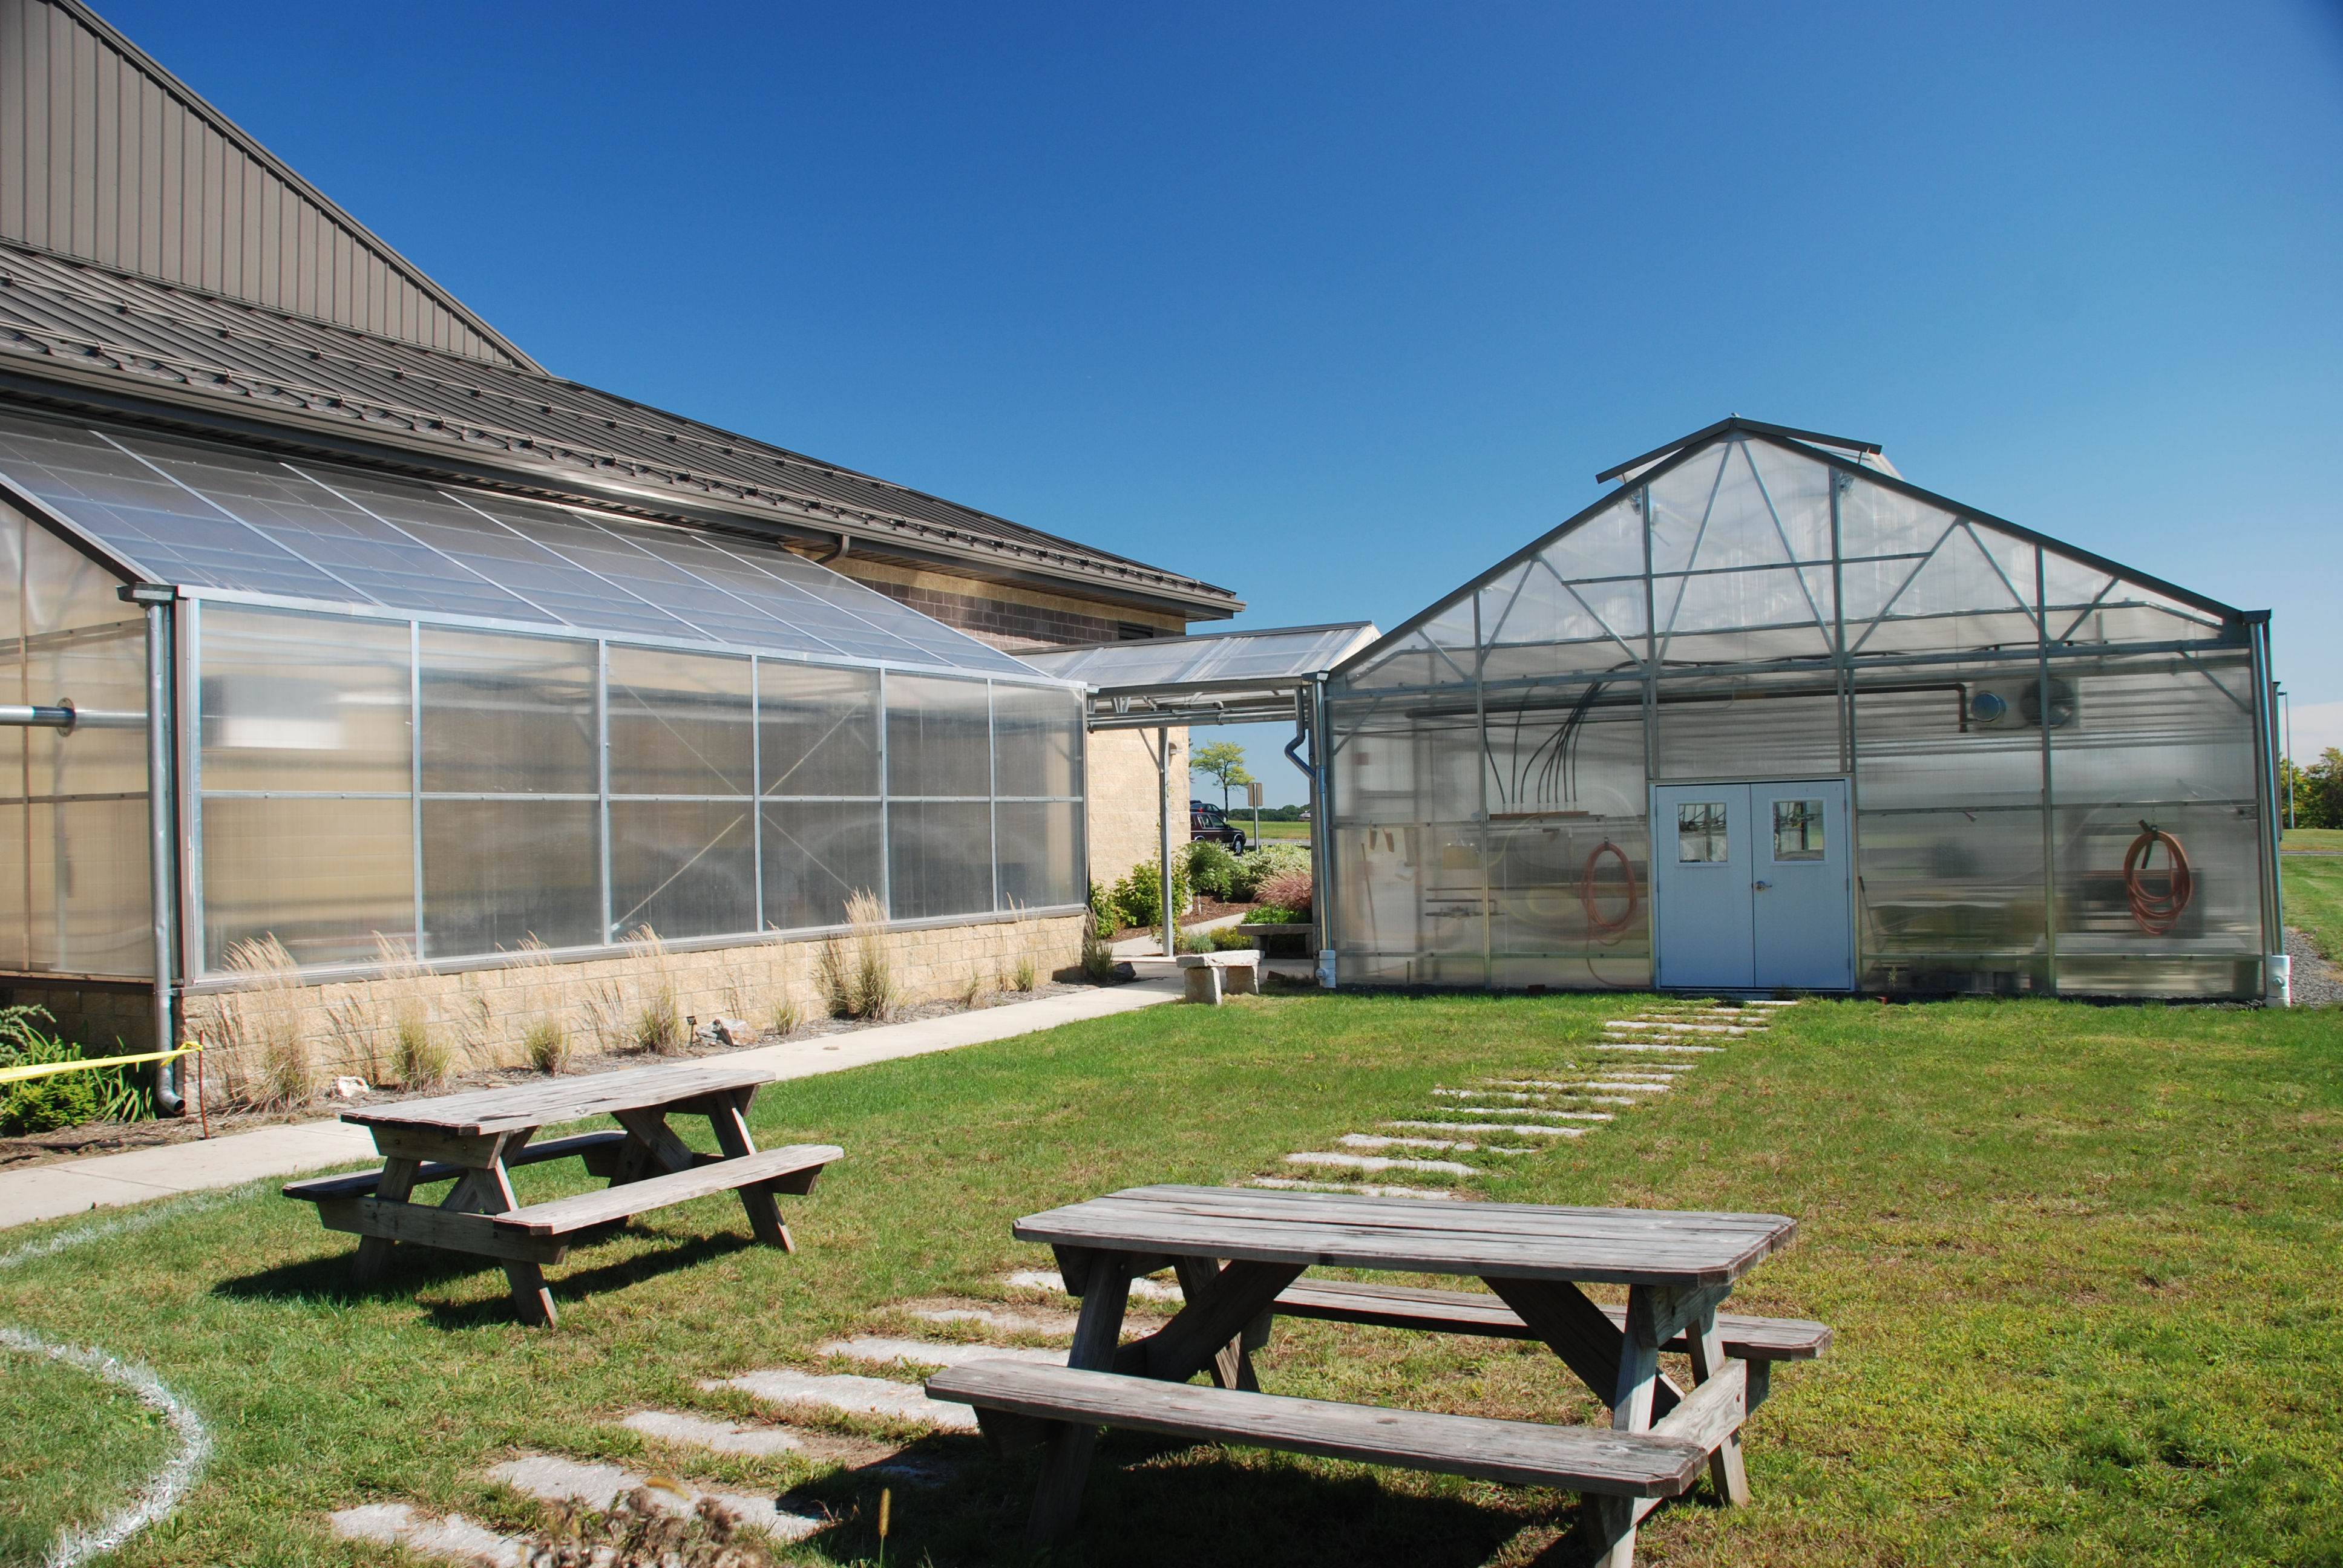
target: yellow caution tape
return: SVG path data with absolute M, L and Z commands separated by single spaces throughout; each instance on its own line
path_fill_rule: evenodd
M 198 1050 L 202 1048 L 193 1041 L 172 1050 L 120 1056 L 94 1060 L 26 1065 L 0 1069 L 0 1084 L 80 1070 L 170 1060 Z

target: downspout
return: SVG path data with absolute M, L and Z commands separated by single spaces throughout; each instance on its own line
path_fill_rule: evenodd
M 835 548 L 827 554 L 815 558 L 818 564 L 830 565 L 847 556 L 850 549 L 850 536 L 840 530 L 837 537 L 838 542 Z
M 1315 861 L 1313 881 L 1318 950 L 1317 981 L 1323 990 L 1338 988 L 1338 959 L 1332 915 L 1338 891 L 1339 868 L 1333 844 L 1334 811 L 1331 705 L 1324 674 L 1316 675 L 1306 694 L 1311 706 L 1311 741 L 1315 779 L 1312 839 Z
M 1176 958 L 1176 910 L 1172 905 L 1173 879 L 1171 860 L 1172 834 L 1170 804 L 1169 730 L 1167 727 L 1158 729 L 1157 761 L 1159 769 L 1160 908 L 1163 921 L 1163 955 L 1167 960 Z
M 176 811 L 172 788 L 170 692 L 171 603 L 176 592 L 168 586 L 132 585 L 121 590 L 121 597 L 145 608 L 148 647 L 146 712 L 151 920 L 153 950 L 152 1050 L 167 1052 L 176 1048 L 174 1000 L 176 879 Z M 182 1059 L 167 1058 L 154 1063 L 153 1093 L 158 1115 L 178 1116 L 186 1113 Z

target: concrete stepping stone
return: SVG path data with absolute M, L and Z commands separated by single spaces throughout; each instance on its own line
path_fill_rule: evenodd
M 893 1309 L 913 1318 L 940 1324 L 970 1323 L 1000 1332 L 1071 1335 L 1077 1322 L 1071 1314 L 1020 1312 L 1010 1308 L 950 1306 L 923 1308 L 900 1307 Z
M 1569 1121 L 1614 1121 L 1616 1113 L 1551 1107 L 1468 1105 L 1442 1105 L 1430 1108 L 1425 1115 L 1495 1117 Z M 1636 1101 L 1614 1096 L 1607 1103 L 1633 1105 Z M 1400 1126 L 1401 1122 L 1388 1122 L 1385 1126 Z
M 330 1525 L 342 1539 L 405 1547 L 415 1555 L 490 1568 L 520 1568 L 536 1543 L 529 1536 L 506 1536 L 461 1514 L 436 1517 L 425 1514 L 407 1503 L 369 1503 L 331 1513 Z
M 1129 1293 L 1134 1299 L 1154 1302 L 1184 1302 L 1184 1295 L 1176 1283 L 1142 1277 L 1131 1280 Z M 1067 1295 L 1062 1279 L 1057 1272 L 1049 1271 L 1021 1271 L 1006 1276 L 1005 1283 L 1013 1287 L 1041 1290 Z
M 1068 1351 L 1025 1347 L 1001 1347 L 977 1343 L 946 1343 L 878 1336 L 859 1336 L 817 1346 L 814 1354 L 841 1357 L 871 1363 L 912 1366 L 956 1367 L 984 1361 L 1010 1361 L 1039 1365 L 1066 1366 Z
M 1347 1133 L 1336 1141 L 1347 1148 L 1400 1148 L 1421 1149 L 1436 1151 L 1481 1152 L 1502 1155 L 1515 1155 L 1535 1152 L 1531 1149 L 1483 1145 L 1470 1141 L 1373 1134 Z
M 1607 1030 L 1655 1030 L 1675 1033 L 1740 1035 L 1748 1031 L 1745 1026 L 1650 1020 L 1605 1020 L 1603 1027 Z
M 723 1453 L 764 1457 L 805 1451 L 803 1441 L 780 1428 L 718 1419 L 679 1412 L 645 1410 L 633 1412 L 623 1418 L 619 1425 L 655 1439 Z
M 1599 1049 L 1613 1051 L 1693 1054 L 1721 1053 L 1728 1048 L 1718 1046 L 1675 1043 L 1660 1043 L 1641 1040 L 1631 1040 L 1604 1041 Z
M 1503 1132 L 1532 1137 L 1579 1137 L 1592 1129 L 1555 1126 L 1538 1123 L 1450 1123 L 1423 1121 L 1398 1121 L 1384 1124 L 1395 1128 L 1479 1132 Z M 1612 1120 L 1607 1114 L 1603 1120 Z
M 1469 1194 L 1453 1190 L 1377 1185 L 1319 1182 L 1267 1176 L 1251 1178 L 1247 1185 L 1278 1190 L 1338 1192 L 1381 1198 L 1406 1198 L 1433 1200 L 1465 1201 Z
M 1350 1154 L 1333 1151 L 1306 1151 L 1288 1154 L 1282 1158 L 1288 1164 L 1345 1167 L 1371 1174 L 1391 1170 L 1403 1170 L 1472 1177 L 1482 1173 L 1478 1168 L 1456 1161 Z
M 489 1477 L 543 1501 L 571 1501 L 598 1511 L 608 1511 L 619 1497 L 639 1487 L 648 1487 L 654 1504 L 669 1512 L 689 1514 L 703 1496 L 712 1497 L 746 1524 L 783 1541 L 799 1540 L 825 1525 L 828 1520 L 783 1510 L 772 1498 L 726 1492 L 704 1492 L 675 1478 L 661 1475 L 655 1485 L 650 1476 L 613 1465 L 540 1453 L 529 1453 L 490 1468 Z
M 812 1408 L 860 1416 L 920 1422 L 945 1431 L 973 1432 L 978 1428 L 973 1411 L 968 1406 L 930 1400 L 918 1387 L 883 1379 L 848 1374 L 815 1374 L 789 1369 L 764 1369 L 726 1379 L 703 1381 L 699 1386 L 707 1391 L 735 1389 L 769 1404 L 786 1408 Z

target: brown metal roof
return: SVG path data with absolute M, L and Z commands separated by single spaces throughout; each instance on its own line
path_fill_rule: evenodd
M 502 483 L 529 493 L 574 497 L 654 515 L 766 524 L 764 530 L 851 543 L 852 552 L 1175 610 L 1192 619 L 1227 618 L 1244 607 L 1229 590 L 1025 527 L 1007 519 L 521 367 L 491 364 L 0 243 L 0 383 L 40 398 L 346 457 L 372 457 L 408 469 Z

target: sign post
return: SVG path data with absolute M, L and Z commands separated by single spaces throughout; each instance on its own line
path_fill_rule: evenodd
M 1261 843 L 1260 811 L 1262 803 L 1263 787 L 1259 780 L 1249 780 L 1246 785 L 1249 801 L 1253 816 L 1253 829 L 1252 842 L 1257 846 Z

